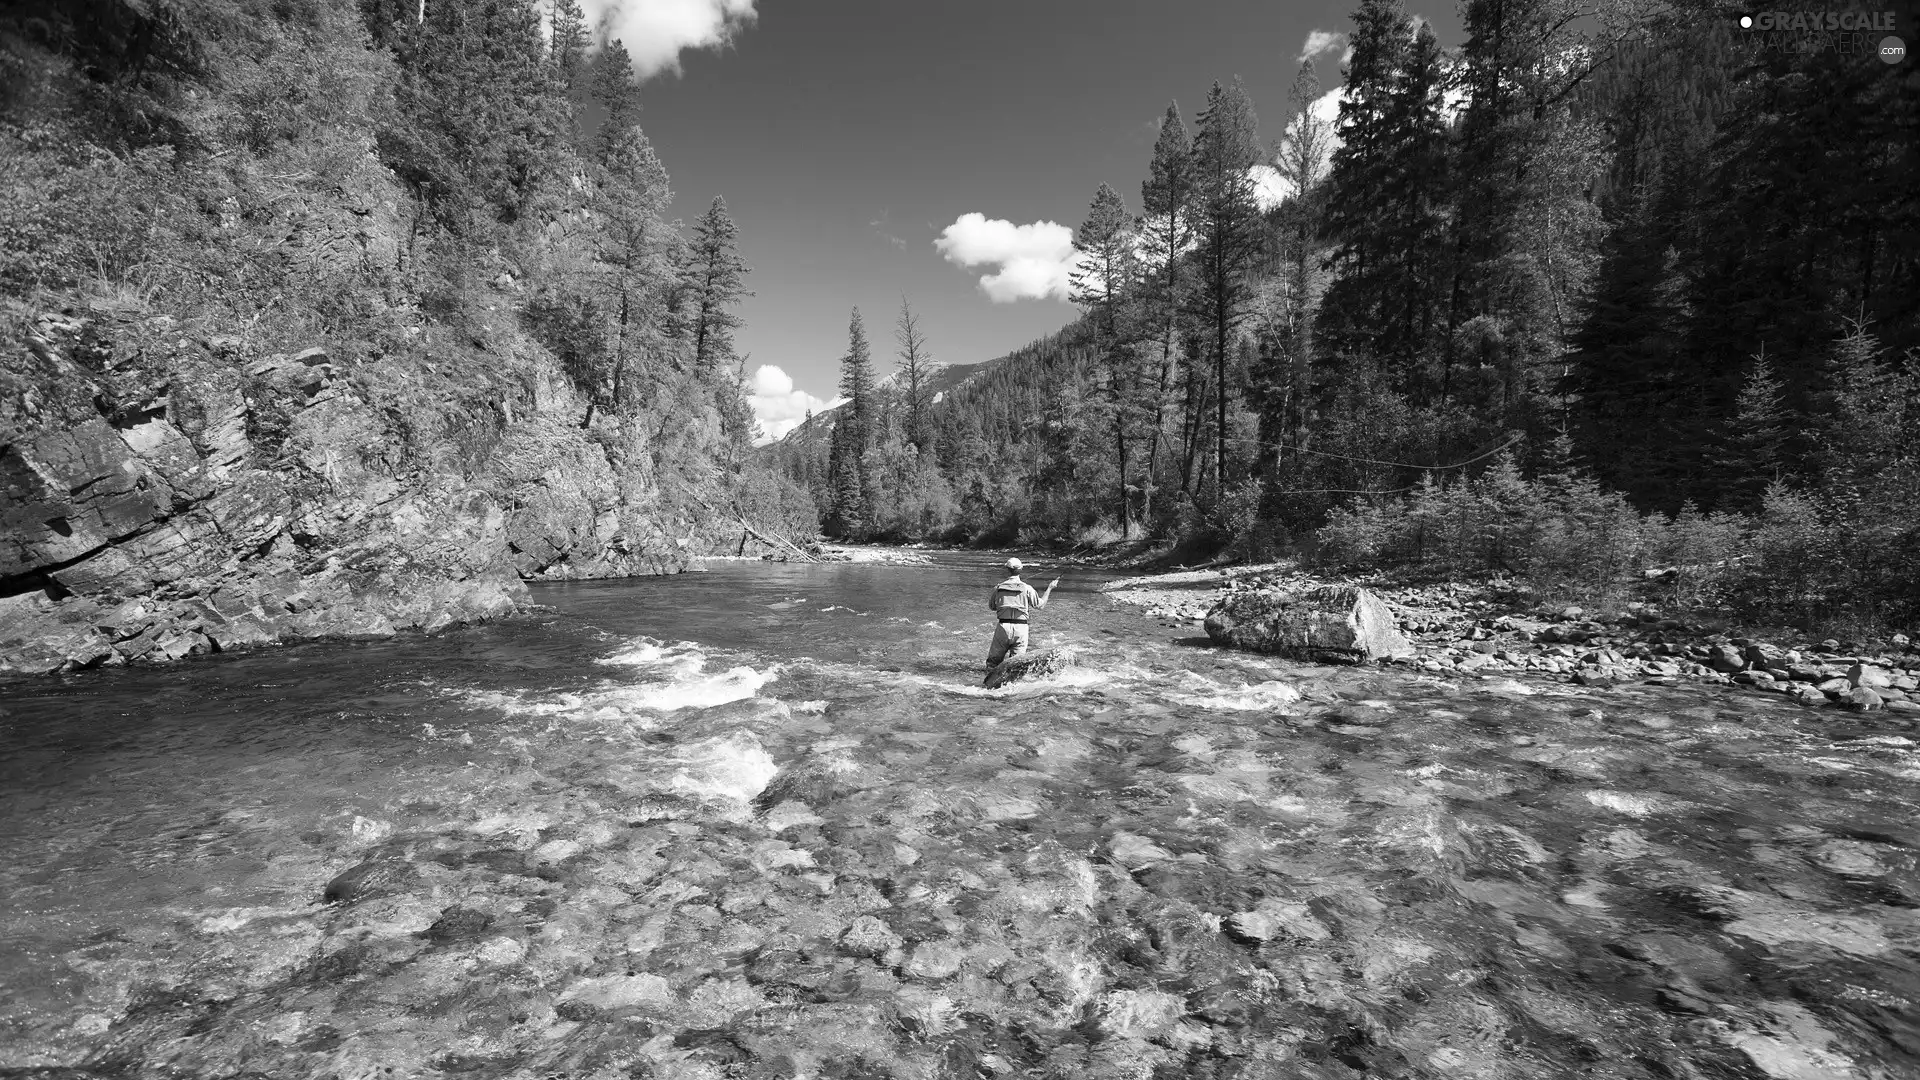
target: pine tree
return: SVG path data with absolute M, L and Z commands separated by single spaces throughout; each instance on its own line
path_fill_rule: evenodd
M 1158 473 L 1164 406 L 1171 396 L 1176 354 L 1177 328 L 1192 279 L 1187 255 L 1194 235 L 1192 146 L 1178 103 L 1171 102 L 1162 121 L 1146 181 L 1142 185 L 1143 213 L 1140 226 L 1143 273 L 1141 293 L 1142 334 L 1156 353 L 1142 516 L 1152 521 L 1154 487 Z
M 743 324 L 735 308 L 743 298 L 754 295 L 744 287 L 743 278 L 750 271 L 737 252 L 737 227 L 729 215 L 723 198 L 716 195 L 707 211 L 693 224 L 694 238 L 688 249 L 688 261 L 682 273 L 682 290 L 690 311 L 685 332 L 692 342 L 694 367 L 703 377 L 717 380 L 738 366 L 732 332 Z
M 585 73 L 589 37 L 586 18 L 577 0 L 553 0 L 549 51 L 556 74 L 566 92 L 571 95 Z
M 1701 240 L 1689 272 L 1695 287 L 1685 346 L 1687 366 L 1702 375 L 1701 394 L 1716 421 L 1731 413 L 1741 361 L 1764 341 L 1791 406 L 1805 404 L 1826 380 L 1822 366 L 1830 341 L 1849 335 L 1850 321 L 1865 317 L 1895 356 L 1920 345 L 1920 260 L 1911 256 L 1920 232 L 1920 183 L 1916 183 L 1912 60 L 1889 71 L 1833 49 L 1766 50 L 1739 74 L 1698 181 L 1706 195 L 1697 206 Z
M 1274 167 L 1290 191 L 1280 210 L 1280 261 L 1277 302 L 1270 304 L 1258 337 L 1258 348 L 1249 379 L 1249 391 L 1260 414 L 1260 467 L 1268 473 L 1280 459 L 1280 446 L 1296 446 L 1304 424 L 1312 345 L 1311 318 L 1320 288 L 1319 251 L 1324 212 L 1327 157 L 1332 141 L 1332 128 L 1310 111 L 1321 93 L 1317 74 L 1311 60 L 1303 63 L 1289 92 L 1289 115 L 1274 157 Z
M 900 358 L 900 371 L 904 378 L 907 411 L 906 438 L 918 451 L 925 453 L 931 449 L 933 436 L 933 400 L 932 381 L 939 368 L 931 353 L 919 319 L 903 295 L 900 314 L 895 325 L 895 336 Z
M 836 536 L 852 538 L 862 535 L 872 522 L 870 500 L 872 484 L 866 470 L 876 403 L 870 352 L 859 310 L 854 308 L 850 317 L 848 351 L 842 359 L 840 394 L 846 401 L 836 422 L 831 443 L 829 472 L 830 494 L 828 531 Z
M 1764 351 L 1756 354 L 1737 401 L 1735 413 L 1723 427 L 1716 461 L 1730 495 L 1721 502 L 1726 509 L 1757 509 L 1766 486 L 1781 481 L 1785 465 L 1784 453 L 1789 431 L 1781 386 Z
M 1389 236 L 1385 258 L 1392 271 L 1380 308 L 1384 332 L 1377 344 L 1383 359 L 1395 369 L 1391 384 L 1407 392 L 1421 392 L 1418 364 L 1432 334 L 1445 269 L 1448 180 L 1448 132 L 1444 114 L 1445 60 L 1430 25 L 1423 22 L 1414 34 L 1391 86 L 1386 125 L 1397 161 L 1384 208 Z
M 874 382 L 870 352 L 861 315 L 857 307 L 851 311 L 849 327 L 849 348 L 842 362 L 842 373 L 839 391 L 848 403 L 847 407 L 864 449 L 869 436 L 874 415 Z
M 1602 482 L 1626 493 L 1637 506 L 1672 512 L 1688 499 L 1712 507 L 1721 484 L 1706 460 L 1714 450 L 1710 437 L 1728 417 L 1721 369 L 1696 359 L 1693 335 L 1704 247 L 1743 244 L 1737 233 L 1710 235 L 1699 222 L 1720 197 L 1710 178 L 1708 150 L 1726 95 L 1728 44 L 1710 28 L 1683 27 L 1627 53 L 1584 93 L 1585 105 L 1613 131 L 1612 160 L 1596 186 L 1607 229 L 1585 301 L 1576 305 L 1563 389 L 1573 394 L 1570 422 L 1581 457 Z M 1742 358 L 1765 345 L 1750 321 L 1726 332 L 1743 345 Z M 1734 380 L 1743 364 L 1728 357 Z M 1782 381 L 1790 401 L 1797 395 Z
M 1229 88 L 1214 83 L 1201 116 L 1193 150 L 1196 184 L 1198 281 L 1192 304 L 1195 317 L 1204 329 L 1204 345 L 1214 364 L 1215 494 L 1225 496 L 1229 461 L 1227 415 L 1231 384 L 1226 374 L 1237 328 L 1247 315 L 1252 292 L 1251 274 L 1262 242 L 1261 219 L 1255 200 L 1251 169 L 1258 160 L 1257 123 L 1252 104 L 1237 78 Z
M 568 124 L 569 142 L 578 150 L 582 149 L 580 119 L 587 91 L 589 33 L 586 17 L 577 0 L 552 0 L 549 49 L 554 79 L 568 104 Z
M 405 121 L 380 133 L 382 156 L 427 196 L 445 226 L 466 231 L 465 213 L 483 207 L 502 223 L 517 220 L 553 175 L 568 122 L 568 107 L 551 74 L 534 0 L 445 0 L 428 6 L 424 22 L 416 26 L 400 23 L 394 37 L 403 75 L 395 97 Z
M 410 35 L 411 27 L 420 20 L 418 3 L 409 4 L 402 0 L 361 0 L 359 7 L 365 25 L 374 44 L 381 47 L 391 48 L 401 45 Z
M 599 171 L 592 211 L 599 226 L 593 249 L 605 302 L 612 324 L 609 338 L 610 367 L 604 404 L 619 413 L 649 402 L 653 381 L 661 375 L 662 363 L 677 368 L 683 366 L 670 347 L 670 292 L 677 278 L 678 238 L 662 218 L 672 198 L 666 171 L 640 129 L 631 126 L 608 141 L 604 164 Z
M 1442 394 L 1452 394 L 1454 367 L 1464 362 L 1474 374 L 1472 406 L 1486 424 L 1542 430 L 1553 425 L 1552 383 L 1560 374 L 1567 304 L 1589 259 L 1587 231 L 1567 215 L 1585 213 L 1587 188 L 1596 180 L 1583 160 L 1588 127 L 1572 114 L 1571 101 L 1585 79 L 1609 59 L 1626 32 L 1604 23 L 1605 37 L 1595 37 L 1556 0 L 1467 0 L 1462 9 L 1467 38 L 1458 75 L 1468 99 L 1459 121 L 1441 373 Z
M 595 145 L 600 159 L 605 160 L 622 133 L 637 123 L 640 107 L 630 54 L 620 39 L 615 38 L 609 41 L 598 57 L 592 75 L 592 95 L 603 113 Z
M 1846 319 L 1846 332 L 1829 348 L 1820 391 L 1813 399 L 1817 410 L 1814 426 L 1817 448 L 1813 458 L 1824 481 L 1834 484 L 1865 486 L 1898 463 L 1912 464 L 1920 454 L 1920 388 L 1920 356 L 1910 353 L 1904 362 L 1888 362 L 1885 349 L 1865 318 Z
M 1700 405 L 1683 365 L 1682 340 L 1687 313 L 1679 252 L 1660 248 L 1660 237 L 1639 226 L 1617 228 L 1604 242 L 1599 282 L 1571 342 L 1566 388 L 1575 395 L 1572 410 L 1576 440 L 1595 475 L 1607 485 L 1626 492 L 1640 505 L 1672 510 L 1688 498 L 1711 503 L 1710 494 L 1688 482 L 1690 449 L 1699 444 Z
M 1109 418 L 1116 463 L 1116 516 L 1124 536 L 1132 523 L 1127 493 L 1129 433 L 1135 408 L 1133 333 L 1131 314 L 1126 310 L 1138 273 L 1134 257 L 1135 237 L 1130 217 L 1118 192 L 1103 182 L 1095 194 L 1087 218 L 1072 241 L 1079 258 L 1071 275 L 1071 298 L 1093 319 L 1097 349 L 1105 372 Z
M 1356 356 L 1372 367 L 1381 361 L 1377 342 L 1394 285 L 1391 269 L 1395 261 L 1391 229 L 1383 219 L 1383 209 L 1395 202 L 1393 192 L 1400 167 L 1395 97 L 1409 49 L 1404 14 L 1397 0 L 1364 0 L 1352 17 L 1355 25 L 1337 124 L 1340 145 L 1332 154 L 1325 227 L 1333 246 L 1328 262 L 1332 277 L 1319 313 L 1317 331 L 1328 363 L 1340 364 Z

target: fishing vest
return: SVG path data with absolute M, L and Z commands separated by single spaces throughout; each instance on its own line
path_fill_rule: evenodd
M 999 621 L 1004 622 L 1025 623 L 1029 621 L 1029 598 L 1035 594 L 1032 587 L 1014 578 L 1010 578 L 996 586 L 990 601 L 990 607 L 997 612 Z

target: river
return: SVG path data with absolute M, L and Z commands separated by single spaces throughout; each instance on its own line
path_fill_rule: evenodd
M 1312 667 L 1217 650 L 1098 593 L 1103 574 L 1073 569 L 1035 625 L 1039 646 L 1075 645 L 1087 663 L 1052 680 L 982 691 L 992 562 L 955 554 L 931 566 L 722 564 L 680 577 L 535 586 L 543 611 L 508 621 L 376 644 L 314 644 L 0 687 L 0 1076 L 79 1077 L 1309 1077 L 1906 1078 L 1920 1073 L 1920 754 L 1894 730 L 1716 687 L 1612 688 Z M 356 866 L 355 897 L 323 903 L 327 883 Z

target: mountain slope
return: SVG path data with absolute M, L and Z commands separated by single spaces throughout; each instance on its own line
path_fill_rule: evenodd
M 649 311 L 653 367 L 610 366 L 597 322 L 606 308 L 597 223 L 623 210 L 637 222 L 666 187 L 663 170 L 609 170 L 577 150 L 566 134 L 567 82 L 548 65 L 531 0 L 472 5 L 469 15 L 520 20 L 490 29 L 493 52 L 467 50 L 451 93 L 469 102 L 511 101 L 547 126 L 545 139 L 504 146 L 518 158 L 495 174 L 433 142 L 447 116 L 418 76 L 425 52 L 374 45 L 355 6 L 284 4 L 246 14 L 220 3 L 100 1 L 83 12 L 45 0 L 0 14 L 0 674 L 152 661 L 312 636 L 382 637 L 512 612 L 528 595 L 521 580 L 671 572 L 722 541 L 718 512 L 734 494 L 719 382 L 688 368 L 670 310 Z M 626 262 L 650 296 L 672 294 L 672 237 Z

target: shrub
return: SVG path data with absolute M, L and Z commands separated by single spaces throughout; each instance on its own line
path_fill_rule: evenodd
M 1503 453 L 1479 476 L 1449 483 L 1428 475 L 1406 499 L 1336 508 L 1316 535 L 1320 562 L 1343 567 L 1396 567 L 1435 577 L 1513 575 L 1534 589 L 1551 591 L 1611 584 L 1643 567 L 1665 525 L 1662 518 L 1637 514 L 1619 493 L 1607 491 L 1585 473 L 1564 472 L 1529 481 L 1511 458 Z
M 1121 529 L 1111 521 L 1103 520 L 1076 529 L 1071 538 L 1074 547 L 1100 549 L 1112 546 L 1121 542 L 1125 539 Z
M 1720 608 L 1732 603 L 1736 592 L 1746 588 L 1752 571 L 1747 565 L 1753 523 L 1748 517 L 1724 512 L 1704 514 L 1689 500 L 1670 520 L 1654 515 L 1647 516 L 1648 566 L 1673 571 L 1655 579 L 1654 590 L 1666 605 L 1681 608 Z

